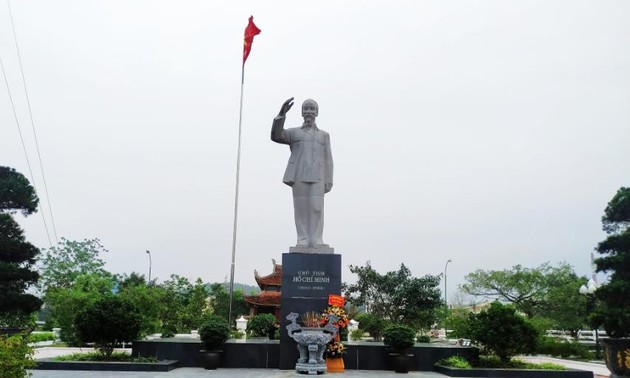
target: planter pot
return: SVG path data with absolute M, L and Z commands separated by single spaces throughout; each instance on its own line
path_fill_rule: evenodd
M 343 358 L 327 358 L 326 360 L 327 372 L 330 373 L 342 373 L 345 371 L 345 367 Z
M 200 352 L 204 367 L 207 370 L 214 370 L 220 367 L 221 363 L 221 351 L 209 351 L 201 350 Z
M 390 353 L 390 359 L 393 370 L 397 373 L 408 373 L 411 368 L 413 356 L 412 354 L 396 354 Z
M 601 343 L 604 347 L 604 358 L 607 367 L 612 373 L 612 377 L 630 377 L 630 338 L 610 338 L 606 339 L 601 339 Z

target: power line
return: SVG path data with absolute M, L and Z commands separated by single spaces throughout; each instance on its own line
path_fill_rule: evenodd
M 25 156 L 28 168 L 33 186 L 35 186 L 35 182 L 27 152 L 23 137 L 14 103 L 3 63 L 1 56 L 0 57 L 0 66 L 6 86 L 10 101 L 16 124 L 21 142 Z M 42 217 L 48 240 L 52 249 L 52 243 L 50 235 L 44 214 L 41 212 Z
M 37 136 L 29 97 L 22 63 L 21 56 L 16 34 L 15 27 L 10 4 L 10 0 L 7 0 L 7 4 L 14 38 L 20 70 L 27 103 L 27 106 L 33 133 L 40 166 L 40 168 L 44 185 L 44 189 L 50 215 L 54 235 L 57 243 L 60 243 L 57 235 L 56 226 L 52 209 L 51 202 L 47 186 L 47 183 L 45 174 Z

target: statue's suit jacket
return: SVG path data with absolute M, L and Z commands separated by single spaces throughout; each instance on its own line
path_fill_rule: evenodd
M 290 145 L 291 153 L 287 167 L 283 178 L 283 182 L 291 187 L 295 181 L 302 182 L 313 183 L 322 181 L 326 184 L 333 184 L 333 161 L 331 151 L 329 134 L 323 130 L 319 130 L 316 126 L 284 129 L 285 117 L 275 117 L 273 123 L 271 133 L 271 139 L 275 142 Z

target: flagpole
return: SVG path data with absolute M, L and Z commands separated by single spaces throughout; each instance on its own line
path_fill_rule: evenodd
M 244 61 L 242 65 L 241 78 L 240 103 L 239 110 L 238 141 L 236 172 L 235 199 L 234 205 L 232 249 L 231 268 L 229 290 L 229 305 L 228 324 L 231 328 L 232 320 L 233 294 L 234 290 L 235 257 L 236 249 L 237 222 L 238 216 L 239 179 L 240 173 L 241 140 L 242 128 L 242 114 L 243 102 L 244 80 Z

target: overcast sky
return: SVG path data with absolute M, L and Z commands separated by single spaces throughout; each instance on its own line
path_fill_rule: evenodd
M 271 273 L 271 258 L 278 259 L 295 243 L 291 190 L 281 182 L 290 149 L 269 140 L 271 123 L 285 99 L 294 96 L 299 104 L 310 96 L 320 103 L 318 126 L 330 133 L 335 167 L 334 188 L 326 197 L 324 240 L 343 256 L 345 282 L 354 280 L 346 265 L 369 262 L 382 273 L 405 263 L 416 275 L 441 274 L 448 259 L 448 292 L 452 296 L 466 274 L 478 269 L 504 269 L 519 264 L 529 267 L 566 261 L 580 274 L 590 275 L 590 252 L 604 236 L 600 221 L 604 208 L 619 187 L 630 185 L 630 1 L 316 1 L 77 1 L 12 0 L 11 6 L 58 236 L 73 239 L 98 238 L 109 251 L 103 258 L 113 273 L 148 272 L 148 249 L 153 257 L 153 276 L 163 280 L 173 273 L 210 282 L 229 279 L 231 252 L 243 31 L 251 14 L 262 33 L 256 37 L 245 71 L 239 220 L 235 280 L 253 285 L 253 271 Z M 6 2 L 0 4 L 0 53 L 44 210 L 54 240 Z M 6 86 L 0 81 L 0 164 L 12 167 L 30 177 Z M 50 247 L 40 213 L 26 218 L 17 216 L 29 240 L 39 247 Z M 298 105 L 288 114 L 287 127 L 302 124 Z

